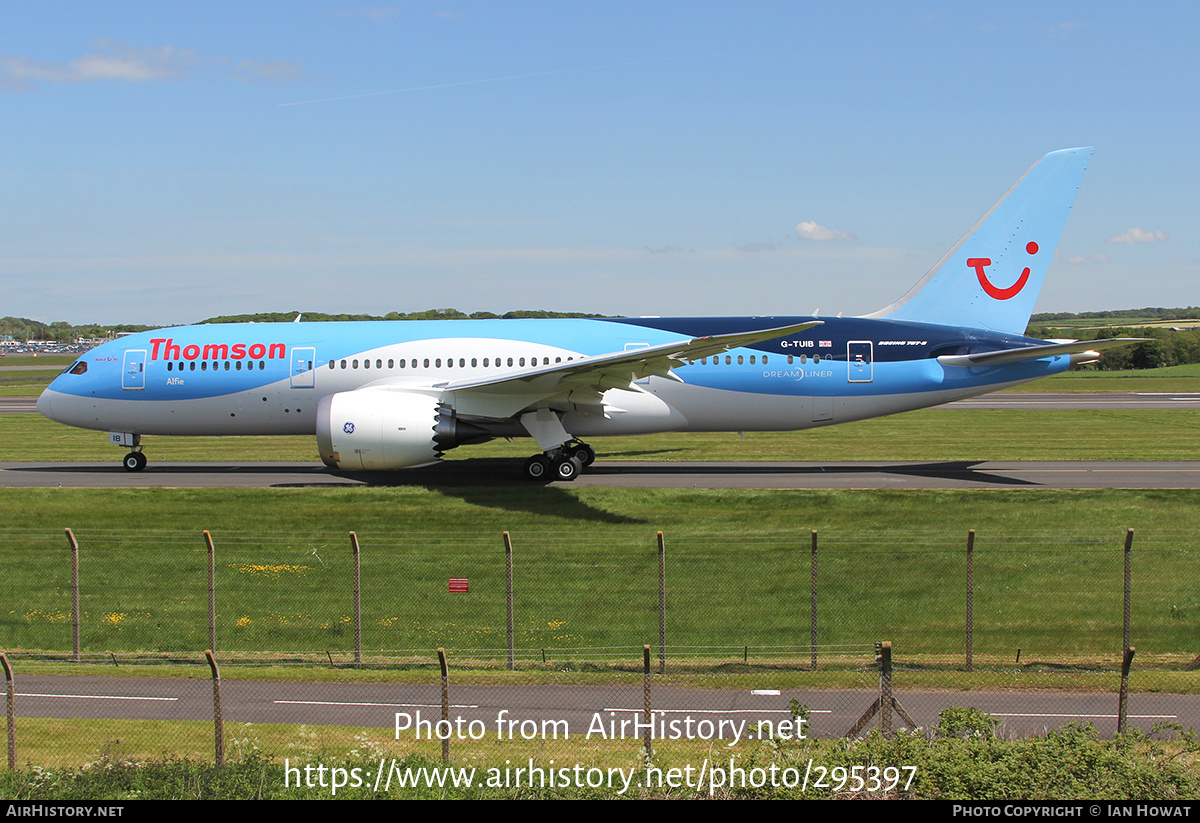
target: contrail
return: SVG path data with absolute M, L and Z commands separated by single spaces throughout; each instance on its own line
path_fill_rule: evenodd
M 277 107 L 283 107 L 348 100 L 395 94 L 454 87 L 497 82 L 536 77 L 597 70 L 615 67 L 634 65 L 636 63 L 617 63 L 580 68 L 553 70 L 462 81 L 444 83 L 343 96 L 308 100 L 277 104 Z

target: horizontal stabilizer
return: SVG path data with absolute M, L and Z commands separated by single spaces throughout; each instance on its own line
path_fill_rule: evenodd
M 1007 364 L 1057 355 L 1090 352 L 1146 341 L 1148 338 L 1112 338 L 1108 339 L 1058 343 L 961 355 L 944 355 L 937 358 L 938 362 L 945 366 L 965 367 Z

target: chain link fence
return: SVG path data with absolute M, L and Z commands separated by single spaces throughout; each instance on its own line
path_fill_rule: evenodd
M 655 709 L 662 718 L 709 719 L 717 736 L 767 723 L 805 719 L 812 737 L 845 736 L 880 693 L 878 640 L 894 642 L 895 725 L 933 725 L 944 705 L 982 704 L 1002 719 L 1011 734 L 1025 734 L 1076 719 L 1115 734 L 1123 661 L 1134 689 L 1124 710 L 1131 726 L 1197 725 L 1196 675 L 1200 597 L 1191 552 L 1195 534 L 1164 529 L 1123 533 L 1055 530 L 989 534 L 910 529 L 834 533 L 649 533 L 616 527 L 587 533 L 203 533 L 161 530 L 2 533 L 7 573 L 0 642 L 18 682 L 16 716 L 35 726 L 30 763 L 53 760 L 56 739 L 88 737 L 91 758 L 163 754 L 217 758 L 211 720 L 196 716 L 211 690 L 203 651 L 211 648 L 226 673 L 250 666 L 301 666 L 305 681 L 327 680 L 322 670 L 352 682 L 226 681 L 222 737 L 231 747 L 324 747 L 332 739 L 347 752 L 404 741 L 436 751 L 442 740 L 414 737 L 421 720 L 441 720 L 439 651 L 443 649 L 452 681 L 480 670 L 513 671 L 514 684 L 455 686 L 452 717 L 482 725 L 492 743 L 507 716 L 520 742 L 521 724 L 563 721 L 575 731 L 632 718 L 642 707 L 635 680 L 647 674 L 784 678 L 788 687 L 730 702 L 697 688 L 660 691 Z M 116 676 L 168 670 L 178 679 Z M 541 730 L 529 739 L 544 749 L 552 745 Z M 469 748 L 479 742 L 456 732 L 455 742 Z M 344 676 L 348 669 L 378 670 L 375 675 Z M 1154 677 L 1152 688 L 1138 689 L 1138 678 Z M 1014 696 L 1012 686 L 1040 691 Z

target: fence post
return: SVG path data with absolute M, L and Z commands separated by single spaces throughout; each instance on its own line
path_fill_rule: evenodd
M 650 660 L 650 645 L 643 646 L 644 698 L 644 727 L 643 731 L 644 761 L 647 766 L 652 763 L 652 714 Z
M 441 673 L 441 700 L 442 720 L 446 723 L 444 727 L 448 732 L 442 736 L 442 759 L 445 764 L 450 762 L 450 735 L 448 731 L 452 727 L 449 718 L 449 703 L 448 666 L 444 648 L 439 647 L 437 650 Z
M 880 688 L 881 730 L 884 737 L 892 737 L 892 709 L 893 705 L 892 684 L 892 645 L 890 641 L 882 641 L 880 648 Z
M 354 620 L 354 659 L 355 665 L 361 665 L 362 661 L 361 638 L 361 600 L 360 577 L 360 548 L 355 531 L 350 531 L 349 535 L 352 547 L 353 563 L 353 598 Z
M 507 621 L 507 667 L 510 671 L 515 670 L 514 650 L 513 581 L 512 546 L 509 531 L 503 531 L 503 538 L 505 546 L 506 570 L 506 599 Z
M 71 528 L 66 528 L 65 532 L 71 551 L 72 581 L 72 613 L 73 635 L 73 646 L 74 662 L 80 662 L 81 652 L 80 629 L 79 586 L 79 557 L 78 544 Z
M 7 759 L 9 771 L 16 771 L 15 726 L 15 685 L 10 665 L 5 654 L 0 653 L 0 663 L 3 667 L 6 681 L 6 693 Z
M 663 531 L 657 531 L 659 578 L 659 674 L 665 673 L 665 638 L 666 616 L 665 581 L 665 545 Z
M 966 592 L 966 671 L 970 673 L 973 669 L 973 585 L 974 563 L 973 550 L 975 535 L 975 530 L 969 530 L 967 545 L 967 569 Z
M 208 530 L 204 530 L 203 535 L 207 550 L 208 572 L 208 606 L 209 628 L 209 649 L 215 653 L 217 647 L 216 642 L 215 616 L 216 612 L 215 599 L 215 548 Z
M 1123 609 L 1123 650 L 1128 650 L 1130 646 L 1131 634 L 1131 553 L 1134 531 L 1131 527 L 1127 532 L 1124 547 L 1124 586 Z
M 1118 735 L 1125 733 L 1127 720 L 1128 682 L 1131 665 L 1136 649 L 1128 646 L 1123 655 L 1120 689 L 1117 731 Z
M 224 766 L 223 715 L 219 668 L 212 651 L 208 649 L 205 654 L 211 672 L 213 688 L 214 735 L 215 745 L 215 765 L 219 767 Z
M 817 666 L 818 620 L 817 616 L 818 608 L 818 577 L 817 573 L 818 561 L 818 530 L 812 530 L 811 535 L 811 601 L 810 612 L 811 634 L 811 670 L 815 671 Z

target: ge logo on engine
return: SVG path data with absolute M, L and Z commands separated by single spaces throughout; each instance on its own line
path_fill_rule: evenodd
M 352 434 L 355 428 L 353 422 L 346 422 L 343 426 L 344 433 L 348 434 Z

